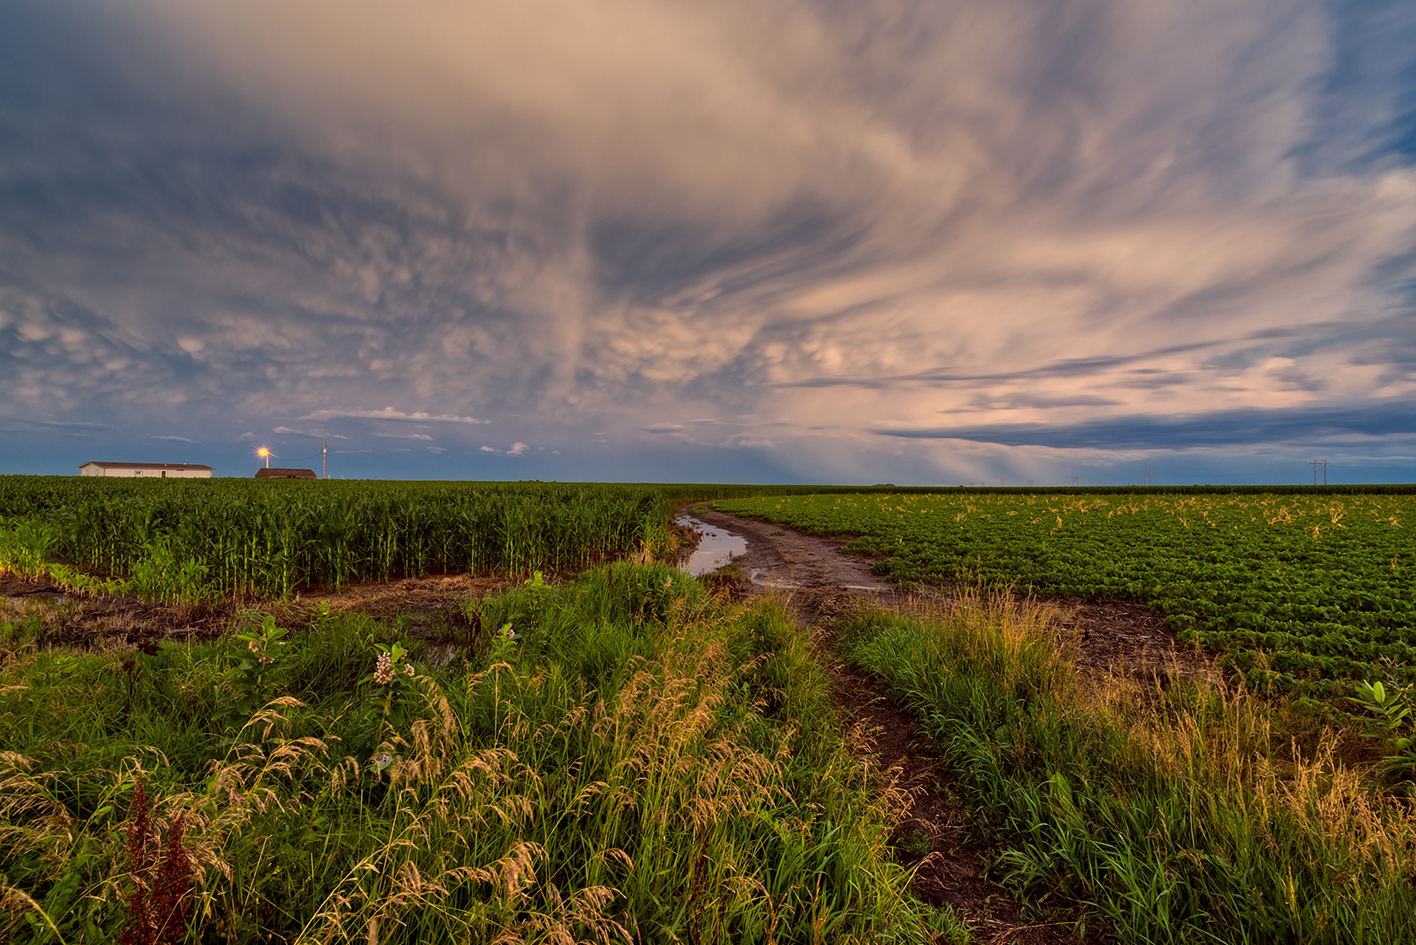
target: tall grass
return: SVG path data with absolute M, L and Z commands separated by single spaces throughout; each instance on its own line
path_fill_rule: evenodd
M 244 638 L 142 653 L 75 653 L 34 648 L 15 627 L 0 659 L 0 844 L 10 933 L 35 942 L 115 941 L 132 885 L 123 860 L 124 821 L 138 780 L 156 797 L 151 818 L 159 835 L 182 816 L 196 875 L 196 913 L 185 940 L 569 942 L 918 942 L 957 925 L 915 903 L 886 848 L 900 799 L 873 786 L 839 737 L 825 679 L 783 610 L 767 602 L 748 608 L 718 602 L 673 568 L 620 564 L 590 571 L 571 586 L 533 581 L 503 598 L 465 604 L 482 629 L 456 653 L 405 642 L 389 624 L 333 614 L 266 647 L 256 643 L 262 621 L 251 615 Z M 272 698 L 254 715 L 223 724 L 253 654 L 272 654 L 261 665 Z M 382 683 L 374 677 L 376 655 L 397 643 L 414 654 Z
M 1127 942 L 1388 943 L 1416 941 L 1416 819 L 1407 805 L 1381 796 L 1335 758 L 1331 735 L 1304 757 L 1273 726 L 1273 706 L 1214 682 L 1181 682 L 1149 695 L 1127 682 L 1085 683 L 1058 650 L 1048 607 L 1016 603 L 1009 595 L 974 595 L 948 606 L 909 617 L 877 612 L 855 615 L 839 629 L 850 662 L 884 681 L 896 697 L 915 711 L 972 802 L 1009 844 L 995 863 L 1000 874 L 1026 894 L 1057 893 L 1090 904 L 1111 939 Z

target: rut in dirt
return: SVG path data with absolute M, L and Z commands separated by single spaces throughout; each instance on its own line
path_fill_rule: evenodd
M 875 684 L 852 671 L 839 657 L 830 627 L 836 619 L 865 601 L 894 610 L 907 606 L 911 599 L 869 573 L 873 558 L 840 552 L 849 539 L 812 536 L 767 523 L 708 510 L 694 511 L 687 517 L 745 539 L 747 547 L 733 562 L 742 573 L 741 596 L 773 594 L 783 601 L 813 645 L 832 682 L 833 693 L 861 759 L 883 783 L 903 792 L 906 807 L 893 839 L 897 860 L 913 872 L 911 887 L 917 897 L 935 907 L 951 907 L 973 931 L 977 941 L 1023 945 L 1052 945 L 1079 941 L 1071 931 L 1077 918 L 1066 908 L 1044 918 L 987 878 L 986 859 L 991 850 L 974 820 L 950 792 L 948 777 L 927 754 L 910 716 L 899 710 Z

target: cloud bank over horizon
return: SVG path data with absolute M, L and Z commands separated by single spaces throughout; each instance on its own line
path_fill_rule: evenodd
M 784 0 L 691 7 L 652 0 L 374 3 L 143 0 L 120 6 L 69 0 L 0 10 L 0 434 L 8 443 L 0 472 L 63 472 L 88 459 L 200 461 L 243 476 L 256 440 L 297 459 L 326 441 L 349 476 L 857 482 L 1136 480 L 1143 465 L 1164 481 L 1300 481 L 1314 457 L 1372 479 L 1416 479 L 1416 8 L 1397 3 L 972 0 L 951 4 Z

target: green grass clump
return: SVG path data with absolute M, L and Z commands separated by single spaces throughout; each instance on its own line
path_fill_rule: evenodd
M 1110 940 L 1126 942 L 1389 943 L 1416 941 L 1416 818 L 1402 801 L 1385 797 L 1334 757 L 1331 736 L 1303 758 L 1273 725 L 1273 706 L 1215 683 L 1178 681 L 1150 694 L 1122 681 L 1084 683 L 1058 648 L 1047 610 L 1001 594 L 983 599 L 967 593 L 957 605 L 913 618 L 875 611 L 847 619 L 838 630 L 848 661 L 885 682 L 894 696 L 917 714 L 962 792 L 1007 844 L 994 863 L 999 875 L 1026 895 L 1057 895 L 1089 905 Z
M 152 836 L 166 838 L 179 821 L 192 875 L 192 916 L 180 941 L 875 942 L 930 940 L 932 927 L 960 931 L 948 914 L 935 914 L 909 897 L 906 874 L 888 859 L 895 798 L 874 788 L 839 736 L 825 678 L 786 614 L 774 605 L 729 606 L 671 567 L 622 564 L 591 571 L 562 587 L 534 579 L 502 598 L 471 604 L 486 630 L 457 649 L 408 642 L 392 626 L 358 616 L 325 614 L 306 632 L 286 632 L 255 611 L 221 642 L 140 652 L 75 652 L 37 647 L 12 626 L 0 660 L 0 929 L 28 941 L 114 942 L 132 918 L 135 785 L 151 797 Z M 244 711 L 253 693 L 262 707 Z

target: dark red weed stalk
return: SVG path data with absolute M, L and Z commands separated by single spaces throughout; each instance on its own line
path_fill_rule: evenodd
M 176 945 L 185 938 L 191 907 L 188 897 L 191 887 L 192 865 L 183 843 L 185 816 L 179 816 L 168 830 L 165 854 L 160 864 L 155 864 L 149 852 L 149 842 L 154 833 L 151 821 L 151 805 L 144 785 L 140 780 L 135 786 L 129 815 L 128 836 L 126 847 L 129 875 L 134 887 L 129 900 L 129 920 L 121 932 L 121 945 Z
M 155 932 L 148 906 L 148 894 L 146 878 L 150 870 L 148 841 L 151 830 L 150 807 L 143 782 L 139 781 L 135 785 L 129 815 L 128 834 L 126 847 L 129 875 L 134 884 L 134 889 L 129 899 L 129 920 L 120 934 L 122 945 L 155 945 Z
M 152 911 L 158 922 L 157 929 L 160 943 L 178 943 L 184 938 L 192 907 L 188 894 L 191 889 L 192 868 L 191 861 L 182 841 L 185 824 L 185 815 L 179 815 L 168 830 L 165 856 L 158 870 L 153 894 Z

